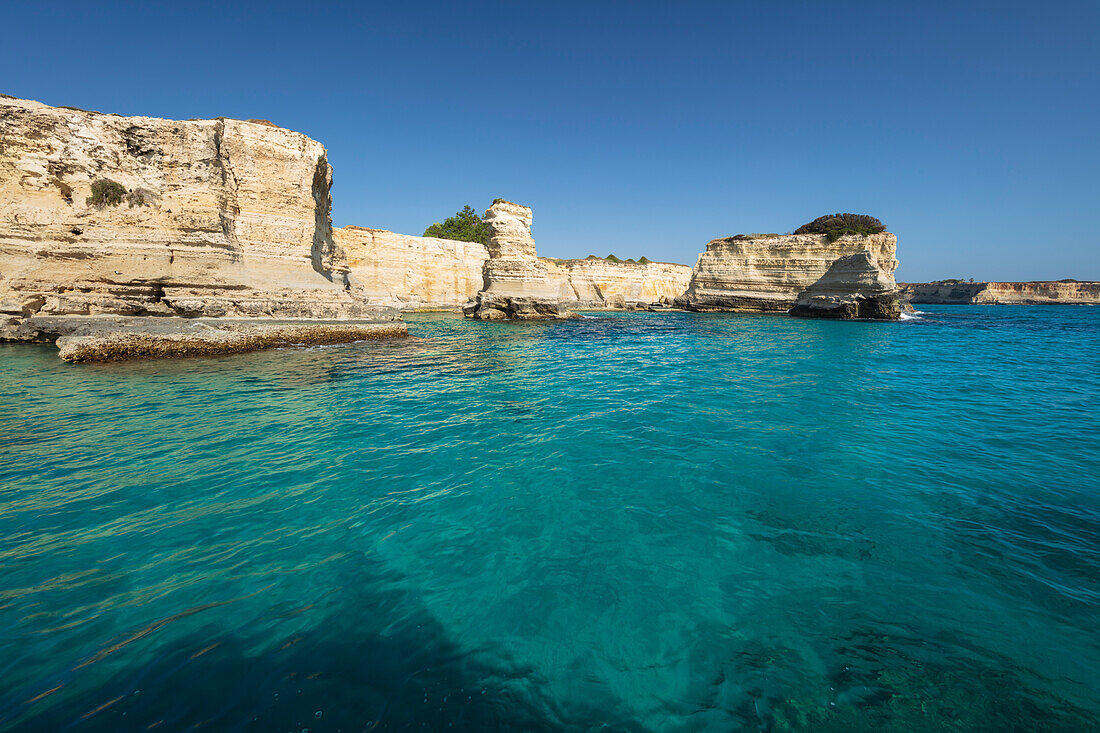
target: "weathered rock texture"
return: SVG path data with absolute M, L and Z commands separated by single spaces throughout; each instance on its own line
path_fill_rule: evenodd
M 484 286 L 484 267 L 489 257 L 489 248 L 478 243 L 405 235 L 378 229 L 349 226 L 333 230 L 336 244 L 345 254 L 350 277 L 370 303 L 404 309 L 457 309 L 474 299 Z M 559 300 L 572 308 L 628 308 L 663 302 L 668 303 L 685 292 L 691 276 L 691 268 L 679 264 L 614 262 L 601 259 L 569 260 L 538 258 Z
M 786 311 L 794 306 L 799 294 L 823 277 L 835 261 L 864 251 L 868 252 L 891 283 L 897 266 L 895 235 L 886 232 L 863 236 L 848 235 L 830 243 L 824 235 L 741 235 L 711 241 L 695 266 L 690 284 L 684 295 L 675 302 L 682 307 L 702 311 Z
M 349 286 L 347 263 L 333 240 L 330 216 L 332 172 L 323 146 L 309 137 L 265 123 L 224 119 L 180 121 L 101 114 L 0 97 L 0 318 L 0 338 L 20 338 L 19 323 L 24 317 L 109 314 L 146 316 L 394 319 L 373 308 Z M 114 180 L 128 191 L 121 203 L 95 205 L 89 200 L 94 182 Z
M 980 282 L 972 283 L 955 280 L 946 280 L 927 283 L 904 283 L 899 285 L 903 294 L 913 303 L 936 304 L 1080 304 L 1095 305 L 1100 304 L 1100 281 L 1082 281 Z
M 869 251 L 863 251 L 836 260 L 822 277 L 799 294 L 796 304 L 788 311 L 793 316 L 845 319 L 871 319 L 896 320 L 900 318 L 901 308 L 898 289 L 892 276 L 881 268 Z
M 534 240 L 531 235 L 532 212 L 530 208 L 498 199 L 485 213 L 484 220 L 490 229 L 489 257 L 483 268 L 484 283 L 474 302 L 464 307 L 464 313 L 469 317 L 488 320 L 566 318 L 575 316 L 565 308 L 560 296 L 560 289 L 550 278 L 547 264 L 536 257 Z
M 544 259 L 551 281 L 556 285 L 560 299 L 570 307 L 583 309 L 618 308 L 634 308 L 656 303 L 670 304 L 685 292 L 691 279 L 692 269 L 684 265 L 652 262 L 644 264 L 611 261 L 599 259 L 559 260 Z
M 346 253 L 346 259 L 353 281 L 361 287 L 364 296 L 372 303 L 407 309 L 459 308 L 475 297 L 482 288 L 484 281 L 483 268 L 489 257 L 488 249 L 480 243 L 404 235 L 384 230 L 350 226 L 334 230 L 336 244 Z
M 68 316 L 32 316 L 23 320 L 17 327 L 27 341 L 53 341 L 58 345 L 60 357 L 66 361 L 81 362 L 237 353 L 270 347 L 344 343 L 407 335 L 407 325 L 402 322 L 303 319 L 285 320 L 270 318 L 169 318 L 153 316 L 118 316 L 108 315 Z

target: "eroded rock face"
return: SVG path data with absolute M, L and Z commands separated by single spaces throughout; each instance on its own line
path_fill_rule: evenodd
M 692 270 L 685 265 L 652 262 L 644 264 L 608 261 L 601 259 L 580 259 L 576 260 L 545 260 L 550 278 L 557 286 L 560 299 L 570 307 L 580 309 L 621 308 L 634 308 L 656 303 L 670 304 L 685 292 L 691 280 Z
M 828 318 L 848 320 L 859 319 L 898 320 L 901 314 L 901 305 L 898 291 L 892 275 L 881 268 L 870 252 L 862 251 L 836 260 L 822 277 L 799 294 L 796 304 L 788 311 L 793 316 Z
M 349 226 L 333 230 L 336 244 L 345 254 L 351 280 L 362 289 L 363 295 L 370 303 L 404 309 L 458 309 L 474 299 L 484 286 L 484 266 L 489 257 L 489 248 L 479 243 L 406 235 L 378 229 Z M 678 264 L 614 262 L 600 259 L 582 260 L 539 259 L 560 301 L 572 308 L 623 308 L 640 307 L 654 303 L 669 303 L 685 291 L 691 276 L 691 268 Z
M 1100 304 L 1100 282 L 1090 281 L 970 282 L 946 280 L 927 283 L 909 283 L 900 285 L 903 293 L 912 303 L 939 304 L 1075 304 L 1095 305 Z
M 896 237 L 889 232 L 863 236 L 845 236 L 831 243 L 824 235 L 742 235 L 710 241 L 695 266 L 689 288 L 676 304 L 689 309 L 703 311 L 786 311 L 794 306 L 799 294 L 824 276 L 834 262 L 841 258 L 867 251 L 877 263 L 879 269 L 893 281 L 893 273 L 896 269 Z
M 490 240 L 487 247 L 489 258 L 483 267 L 483 285 L 474 302 L 464 307 L 463 312 L 468 317 L 485 320 L 569 318 L 575 315 L 567 310 L 561 300 L 559 289 L 550 278 L 547 265 L 538 259 L 535 252 L 535 244 L 530 232 L 532 213 L 531 208 L 498 199 L 485 213 L 484 220 L 490 229 Z
M 483 267 L 489 258 L 488 248 L 479 243 L 404 235 L 382 230 L 351 226 L 333 230 L 337 245 L 344 251 L 352 280 L 361 287 L 363 295 L 370 303 L 406 309 L 459 308 L 475 297 L 482 288 L 484 281 Z
M 394 318 L 373 309 L 350 287 L 347 264 L 333 238 L 330 218 L 332 173 L 323 145 L 303 135 L 265 123 L 224 119 L 180 121 L 101 114 L 0 97 L 0 308 L 5 333 L 12 337 L 20 320 L 29 316 L 93 315 L 312 318 Z M 118 202 L 93 203 L 93 183 L 106 181 L 120 184 L 125 193 Z

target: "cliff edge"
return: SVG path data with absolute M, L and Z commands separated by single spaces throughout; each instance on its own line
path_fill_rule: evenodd
M 177 121 L 96 113 L 5 97 L 0 99 L 0 319 L 0 340 L 54 340 L 64 317 L 94 318 L 99 316 L 313 319 L 394 322 L 396 314 L 371 307 L 352 284 L 344 255 L 333 239 L 330 215 L 332 174 L 324 146 L 306 136 L 265 123 L 224 119 Z

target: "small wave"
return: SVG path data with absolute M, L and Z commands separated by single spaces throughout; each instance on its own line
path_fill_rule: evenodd
M 919 314 L 923 312 L 915 311 L 912 313 L 902 312 L 900 315 L 900 321 L 921 321 L 925 320 Z

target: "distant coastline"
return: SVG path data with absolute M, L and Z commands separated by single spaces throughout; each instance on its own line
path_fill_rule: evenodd
M 1100 281 L 1082 281 L 1076 280 L 1004 282 L 992 281 L 967 281 L 956 279 L 948 279 L 923 283 L 898 283 L 901 293 L 913 304 L 962 304 L 1073 305 L 1100 305 Z

